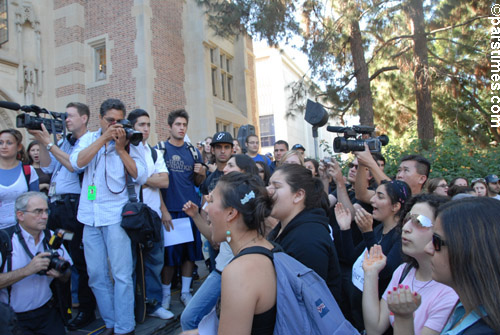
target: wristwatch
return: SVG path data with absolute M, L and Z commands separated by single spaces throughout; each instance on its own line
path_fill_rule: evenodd
M 49 143 L 49 145 L 48 143 L 46 147 L 47 151 L 50 151 L 52 147 L 54 144 L 55 143 Z

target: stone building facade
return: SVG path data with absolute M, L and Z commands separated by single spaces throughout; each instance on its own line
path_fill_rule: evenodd
M 97 130 L 99 105 L 107 98 L 117 98 L 123 101 L 129 111 L 135 108 L 143 108 L 151 114 L 153 123 L 151 143 L 168 138 L 167 121 L 168 112 L 184 107 L 191 116 L 188 134 L 193 143 L 220 130 L 227 130 L 235 135 L 242 124 L 258 124 L 255 64 L 251 38 L 240 36 L 232 40 L 216 37 L 208 27 L 203 9 L 192 0 L 0 0 L 0 38 L 7 31 L 7 40 L 0 40 L 0 100 L 16 102 L 22 105 L 34 104 L 61 113 L 68 102 L 77 101 L 88 104 L 91 111 L 90 130 Z M 0 108 L 0 128 L 15 127 L 16 112 Z

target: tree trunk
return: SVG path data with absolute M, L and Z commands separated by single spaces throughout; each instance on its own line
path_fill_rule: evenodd
M 373 126 L 374 122 L 373 100 L 370 85 L 370 81 L 368 73 L 368 68 L 366 63 L 359 24 L 359 21 L 351 21 L 350 44 L 356 80 L 357 82 L 357 93 L 359 104 L 359 108 L 360 124 L 363 125 Z
M 434 126 L 432 114 L 431 94 L 429 89 L 430 81 L 428 59 L 427 39 L 425 33 L 425 24 L 422 0 L 411 0 L 410 4 L 407 8 L 407 13 L 412 21 L 413 27 L 414 57 L 414 82 L 416 99 L 417 115 L 417 123 L 418 137 L 423 143 L 425 147 L 434 140 Z

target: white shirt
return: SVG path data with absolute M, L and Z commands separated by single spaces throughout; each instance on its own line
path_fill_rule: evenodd
M 16 313 L 24 312 L 33 310 L 42 306 L 53 296 L 50 287 L 50 283 L 55 278 L 44 275 L 33 274 L 13 284 L 11 289 L 10 304 Z M 24 249 L 15 232 L 12 237 L 12 271 L 22 268 L 30 263 L 31 259 Z M 39 252 L 44 252 L 43 237 L 44 239 L 44 231 L 40 232 L 39 243 L 35 245 L 35 239 L 21 227 L 21 232 L 31 253 L 35 255 Z M 69 255 L 64 246 L 57 250 L 58 254 L 71 264 L 73 264 Z M 0 291 L 0 301 L 8 303 L 8 290 L 5 288 Z M 4 268 L 4 272 L 8 271 L 7 263 Z M 0 263 L 2 258 L 0 254 Z
M 81 137 L 70 156 L 70 161 L 74 169 L 85 169 L 78 211 L 77 220 L 85 224 L 97 227 L 121 223 L 121 213 L 124 206 L 128 201 L 128 193 L 126 187 L 126 183 L 125 168 L 121 159 L 115 148 L 115 141 L 108 142 L 108 147 L 102 146 L 98 152 L 90 162 L 85 166 L 78 167 L 77 162 L 79 153 L 88 147 L 101 136 L 101 128 L 96 132 L 88 133 Z M 137 178 L 131 178 L 136 185 L 136 194 L 138 191 L 138 185 L 145 184 L 147 177 L 147 170 L 145 160 L 144 147 L 142 143 L 136 146 L 130 144 L 130 156 L 135 161 L 137 170 Z M 96 191 L 96 200 L 88 200 L 89 186 L 95 185 Z M 111 192 L 121 192 L 117 194 Z
M 154 173 L 169 173 L 165 163 L 163 155 L 156 149 L 152 149 L 149 145 L 145 145 L 145 159 L 147 167 L 147 178 L 151 177 Z M 160 207 L 161 203 L 160 194 L 160 188 L 155 188 L 148 187 L 142 190 L 143 194 L 143 202 L 148 205 L 151 209 L 155 210 L 161 219 L 161 212 Z M 151 154 L 151 150 L 156 150 L 157 154 L 156 162 L 154 162 Z
M 12 184 L 8 186 L 4 186 L 0 184 L 0 229 L 10 227 L 16 224 L 15 211 L 15 201 L 17 197 L 29 190 L 23 171 L 23 167 L 21 165 L 20 173 L 16 181 Z M 31 165 L 30 167 L 31 171 L 29 185 L 39 179 L 35 169 Z

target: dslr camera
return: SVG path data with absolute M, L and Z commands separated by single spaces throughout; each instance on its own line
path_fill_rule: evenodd
M 335 138 L 333 144 L 334 151 L 337 153 L 347 153 L 357 151 L 365 151 L 364 143 L 368 144 L 369 149 L 371 153 L 381 152 L 381 147 L 386 145 L 390 142 L 388 136 L 382 135 L 375 138 L 363 139 L 363 135 L 371 135 L 374 131 L 374 127 L 358 125 L 359 126 L 347 127 L 328 126 L 327 129 L 330 132 L 343 133 L 344 136 Z
M 129 142 L 135 146 L 137 146 L 143 139 L 143 135 L 141 132 L 134 130 L 130 121 L 126 119 L 122 119 L 122 120 L 117 121 L 117 124 L 121 124 L 126 133 L 126 139 L 130 141 Z
M 65 260 L 59 258 L 60 256 L 57 251 L 65 240 L 68 241 L 72 240 L 74 234 L 72 232 L 66 231 L 62 229 L 57 229 L 50 239 L 48 243 L 49 250 L 46 251 L 50 253 L 50 256 L 46 256 L 50 261 L 48 269 L 38 272 L 39 275 L 47 275 L 47 270 L 54 269 L 61 273 L 65 273 L 68 269 L 70 267 L 70 263 Z
M 41 130 L 42 122 L 49 133 L 65 133 L 65 121 L 67 114 L 65 113 L 60 113 L 49 111 L 36 105 L 22 106 L 16 103 L 7 101 L 0 101 L 0 108 L 4 108 L 14 110 L 21 110 L 25 113 L 16 116 L 16 128 L 25 128 L 35 130 Z M 42 114 L 47 114 L 52 116 L 52 119 L 39 116 Z

